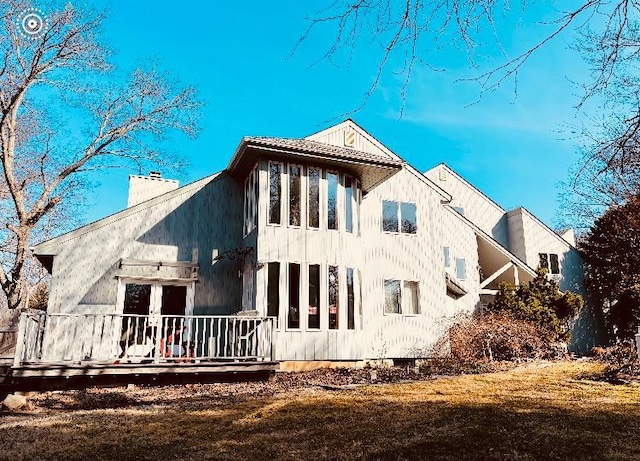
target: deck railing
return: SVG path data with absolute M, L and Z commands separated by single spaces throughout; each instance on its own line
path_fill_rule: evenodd
M 44 363 L 100 361 L 153 363 L 172 362 L 193 362 L 217 360 L 273 360 L 273 348 L 274 318 L 250 316 L 187 316 L 108 314 L 69 314 L 23 313 L 20 321 L 14 366 L 30 363 Z

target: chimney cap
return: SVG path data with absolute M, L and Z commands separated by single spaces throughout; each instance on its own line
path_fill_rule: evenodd
M 163 176 L 162 175 L 160 171 L 150 171 L 149 176 L 150 178 L 154 178 L 159 179 Z

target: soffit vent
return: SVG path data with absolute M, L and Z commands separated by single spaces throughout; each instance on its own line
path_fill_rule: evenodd
M 344 133 L 344 146 L 347 147 L 353 148 L 355 145 L 355 140 L 356 134 L 354 130 L 345 130 Z

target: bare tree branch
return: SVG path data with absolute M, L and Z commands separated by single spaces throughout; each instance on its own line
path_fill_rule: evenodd
M 12 309 L 23 305 L 26 291 L 25 280 L 31 273 L 29 246 L 34 235 L 44 236 L 50 232 L 52 219 L 66 217 L 87 172 L 101 169 L 135 165 L 140 168 L 158 162 L 162 157 L 156 146 L 164 134 L 171 131 L 194 135 L 199 104 L 192 88 L 181 88 L 165 75 L 153 70 L 137 70 L 128 82 L 119 85 L 104 57 L 108 54 L 96 40 L 104 13 L 78 10 L 54 0 L 50 0 L 40 7 L 47 16 L 47 27 L 38 37 L 24 37 L 16 25 L 16 17 L 30 5 L 21 0 L 11 0 L 0 6 L 0 16 L 5 30 L 0 35 L 0 155 L 3 173 L 0 179 L 0 253 L 0 284 Z M 57 115 L 46 101 L 47 94 L 55 96 L 56 106 L 62 105 L 66 111 L 79 113 L 92 125 L 83 136 L 65 136 L 65 126 L 56 126 Z

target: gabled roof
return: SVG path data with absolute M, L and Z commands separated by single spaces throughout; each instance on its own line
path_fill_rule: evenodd
M 219 172 L 176 189 L 130 207 L 61 235 L 40 243 L 33 248 L 33 252 L 43 264 L 47 268 L 48 258 L 57 254 L 59 246 L 72 240 L 140 212 L 161 203 L 172 199 L 181 195 L 194 192 L 203 187 L 223 172 Z
M 446 206 L 447 210 L 450 212 L 464 223 L 473 229 L 477 236 L 498 252 L 502 254 L 512 262 L 520 269 L 522 269 L 527 274 L 533 277 L 537 276 L 535 270 L 503 246 L 492 237 L 467 218 L 456 211 L 451 206 Z
M 426 171 L 424 174 L 426 176 L 430 172 L 442 168 L 446 169 L 448 173 L 454 176 L 464 184 L 477 193 L 488 203 L 495 207 L 498 210 L 505 214 L 506 210 L 497 203 L 483 192 L 466 179 L 460 174 L 445 163 L 445 162 L 441 162 L 441 163 Z
M 314 163 L 338 167 L 352 171 L 361 178 L 362 188 L 365 193 L 391 176 L 404 167 L 408 171 L 439 194 L 445 202 L 450 201 L 452 196 L 377 140 L 351 119 L 347 119 L 343 122 L 311 135 L 303 139 L 292 138 L 248 137 L 243 138 L 228 166 L 231 174 L 240 177 L 244 177 L 255 164 L 258 156 L 273 153 L 274 158 L 293 161 L 304 159 L 312 159 Z M 339 144 L 334 135 L 343 129 L 354 130 L 365 142 L 364 149 L 349 148 Z
M 572 243 L 567 241 L 564 237 L 557 232 L 552 229 L 543 222 L 536 216 L 524 207 L 520 206 L 511 210 L 507 212 L 507 216 L 512 216 L 519 213 L 525 214 L 546 230 L 562 243 L 575 250 L 579 251 Z M 567 228 L 562 232 L 567 232 L 568 230 Z
M 342 122 L 310 135 L 305 138 L 306 139 L 314 141 L 324 142 L 325 139 L 329 138 L 331 134 L 347 129 L 348 130 L 352 130 L 357 133 L 375 150 L 381 155 L 391 158 L 391 159 L 402 160 L 397 154 L 392 151 L 353 120 L 349 118 Z

